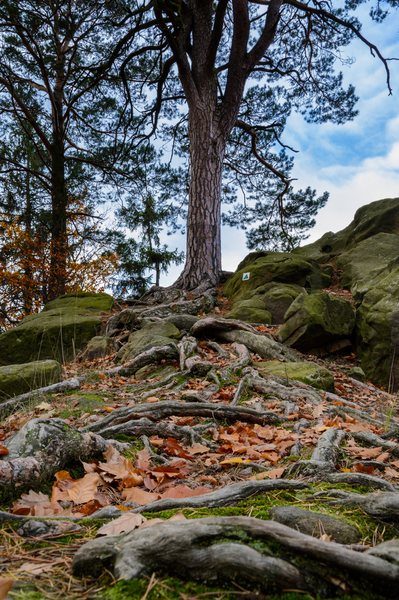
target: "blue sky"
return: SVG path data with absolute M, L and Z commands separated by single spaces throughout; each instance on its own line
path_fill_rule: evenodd
M 340 126 L 329 124 L 316 125 L 306 123 L 300 115 L 295 114 L 291 116 L 284 134 L 284 141 L 300 152 L 295 155 L 295 163 L 292 175 L 297 178 L 296 188 L 304 188 L 309 185 L 320 194 L 327 190 L 331 195 L 325 208 L 318 213 L 316 227 L 312 229 L 308 242 L 315 241 L 327 231 L 337 231 L 348 225 L 359 207 L 375 200 L 390 197 L 399 197 L 399 61 L 390 61 L 393 96 L 388 95 L 385 70 L 378 58 L 373 58 L 368 48 L 357 39 L 346 50 L 346 55 L 357 59 L 351 66 L 337 66 L 344 73 L 344 84 L 354 84 L 359 100 L 357 106 L 360 114 L 352 121 Z M 377 46 L 385 57 L 399 57 L 399 11 L 393 11 L 382 24 L 373 23 L 368 15 L 370 3 L 356 12 L 363 25 L 362 34 Z M 248 252 L 245 241 L 245 232 L 230 228 L 223 228 L 222 239 L 223 269 L 232 271 Z M 171 285 L 181 271 L 182 266 L 171 268 L 167 276 L 161 277 L 161 285 Z M 171 247 L 185 248 L 185 241 L 182 235 L 165 238 L 165 242 Z

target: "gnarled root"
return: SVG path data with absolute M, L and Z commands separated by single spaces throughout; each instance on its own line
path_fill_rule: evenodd
M 97 577 L 105 567 L 117 578 L 131 579 L 140 578 L 146 571 L 159 568 L 166 569 L 184 578 L 213 580 L 238 578 L 260 584 L 262 591 L 271 587 L 295 589 L 316 593 L 325 598 L 333 596 L 344 587 L 348 590 L 375 592 L 374 598 L 381 598 L 381 581 L 384 581 L 384 598 L 396 598 L 399 592 L 399 567 L 375 555 L 376 548 L 360 554 L 336 544 L 325 542 L 300 533 L 279 523 L 246 517 L 215 517 L 182 522 L 178 521 L 158 524 L 152 527 L 136 530 L 125 535 L 93 540 L 78 550 L 73 561 L 72 568 L 75 575 Z M 257 549 L 251 547 L 255 542 Z
M 116 409 L 102 420 L 90 425 L 90 430 L 97 432 L 107 437 L 110 431 L 110 428 L 114 428 L 112 435 L 117 433 L 116 425 L 124 425 L 128 422 L 144 418 L 154 421 L 160 421 L 171 416 L 176 416 L 183 417 L 188 416 L 217 419 L 238 420 L 246 422 L 263 424 L 278 422 L 279 418 L 277 414 L 271 411 L 258 412 L 252 409 L 239 406 L 227 406 L 223 404 L 199 403 L 189 403 L 185 404 L 177 401 L 164 401 L 151 404 L 145 403 Z M 87 426 L 82 430 L 88 430 Z
M 67 464 L 89 456 L 105 452 L 110 444 L 122 452 L 130 446 L 113 440 L 106 440 L 102 437 L 91 432 L 83 434 L 60 419 L 32 419 L 17 433 L 3 443 L 9 450 L 9 455 L 4 455 L 0 463 L 1 500 L 4 501 L 12 496 L 17 488 L 21 491 L 25 488 L 37 489 L 42 483 L 52 478 L 56 472 L 62 470 Z

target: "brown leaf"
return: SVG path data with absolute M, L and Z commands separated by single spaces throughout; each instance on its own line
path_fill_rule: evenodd
M 377 461 L 384 462 L 390 458 L 390 454 L 389 452 L 385 452 L 381 454 L 376 458 Z
M 393 478 L 399 478 L 399 472 L 389 467 L 386 467 L 385 470 L 385 475 L 386 475 Z
M 84 506 L 80 507 L 79 512 L 80 512 L 87 516 L 91 515 L 95 512 L 108 504 L 108 503 L 104 504 L 97 499 L 93 499 L 85 504 Z
M 313 414 L 314 418 L 319 418 L 326 410 L 326 401 L 324 401 L 319 404 L 313 409 Z
M 199 443 L 194 443 L 191 447 L 187 448 L 187 452 L 191 455 L 202 454 L 208 453 L 210 450 L 209 448 Z
M 0 577 L 0 600 L 4 600 L 8 594 L 9 590 L 12 588 L 14 580 L 12 578 L 6 577 Z
M 153 518 L 155 519 L 150 519 L 140 525 L 139 524 L 139 528 L 144 528 L 152 526 L 157 524 L 165 522 L 163 519 L 159 518 Z
M 136 503 L 140 505 L 147 505 L 159 499 L 161 495 L 150 492 L 147 492 L 138 488 L 134 487 L 123 490 L 122 494 L 122 498 L 128 501 Z
M 210 488 L 203 486 L 192 489 L 187 486 L 183 484 L 181 484 L 174 487 L 169 488 L 167 491 L 162 494 L 161 499 L 168 498 L 186 498 L 206 494 L 212 491 Z
M 122 516 L 110 522 L 103 526 L 97 531 L 97 535 L 117 535 L 123 532 L 131 531 L 146 521 L 146 518 L 139 514 L 135 513 L 129 513 Z
M 266 478 L 277 479 L 281 477 L 285 470 L 285 468 L 277 468 L 279 469 L 275 469 L 260 473 L 254 476 L 250 477 L 250 480 L 260 480 Z
M 0 444 L 0 455 L 7 455 L 9 454 L 9 450 L 7 448 Z
M 187 459 L 193 459 L 191 455 L 187 453 L 179 442 L 173 438 L 167 438 L 164 443 L 163 448 L 164 452 L 169 455 Z
M 60 559 L 56 559 L 50 563 L 27 562 L 24 563 L 19 567 L 18 572 L 27 572 L 33 575 L 39 575 L 44 572 L 52 570 L 56 566 L 61 564 L 65 564 L 65 560 L 61 558 Z
M 352 452 L 356 454 L 356 456 L 360 456 L 364 459 L 368 459 L 375 458 L 381 454 L 382 448 L 383 447 L 379 447 L 377 448 L 357 448 L 355 453 L 352 449 L 349 449 L 351 453 L 353 453 Z
M 164 443 L 164 439 L 154 435 L 149 438 L 150 443 L 156 448 L 162 447 L 163 443 Z
M 87 473 L 83 478 L 75 482 L 71 489 L 68 490 L 69 498 L 73 501 L 75 505 L 80 504 L 86 503 L 94 499 L 97 492 L 97 488 L 99 479 L 97 474 L 93 473 Z
M 30 490 L 28 494 L 22 494 L 20 499 L 15 501 L 12 508 L 10 512 L 13 514 L 24 515 L 34 515 L 38 514 L 34 511 L 38 510 L 39 505 L 42 505 L 42 508 L 50 509 L 51 507 L 50 500 L 48 496 L 43 494 L 40 492 L 37 493 L 32 490 Z
M 82 464 L 84 468 L 87 473 L 93 473 L 98 472 L 98 461 L 94 461 L 90 463 L 86 463 L 82 461 Z

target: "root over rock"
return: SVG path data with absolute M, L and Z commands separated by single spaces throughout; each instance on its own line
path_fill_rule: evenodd
M 165 569 L 184 578 L 203 580 L 236 579 L 260 584 L 262 590 L 274 587 L 307 591 L 323 598 L 330 598 L 338 592 L 355 590 L 366 594 L 373 593 L 373 598 L 397 598 L 399 591 L 399 566 L 385 559 L 385 553 L 372 552 L 358 553 L 337 544 L 322 541 L 300 533 L 279 523 L 247 517 L 213 517 L 186 521 L 166 522 L 118 536 L 93 540 L 79 549 L 73 561 L 72 568 L 75 575 L 97 577 L 105 567 L 117 578 L 130 579 L 138 578 L 157 569 Z M 381 597 L 381 581 L 384 581 L 384 595 Z

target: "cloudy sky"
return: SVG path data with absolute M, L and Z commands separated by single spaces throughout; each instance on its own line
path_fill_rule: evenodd
M 300 115 L 291 115 L 283 140 L 300 152 L 295 155 L 294 177 L 298 178 L 297 188 L 304 188 L 309 185 L 320 194 L 327 190 L 331 196 L 325 208 L 319 212 L 316 225 L 308 241 L 315 241 L 327 231 L 337 231 L 348 225 L 359 207 L 375 200 L 399 196 L 399 61 L 390 61 L 393 95 L 388 95 L 385 70 L 378 58 L 373 58 L 366 46 L 359 41 L 354 41 L 347 49 L 346 54 L 356 59 L 350 67 L 343 66 L 344 84 L 354 84 L 359 98 L 357 106 L 359 114 L 353 121 L 339 126 L 331 124 L 307 124 Z M 363 24 L 362 34 L 377 46 L 385 57 L 399 57 L 399 12 L 393 11 L 382 24 L 373 23 L 368 15 L 370 4 L 357 11 L 357 16 Z M 223 269 L 235 270 L 236 266 L 248 252 L 245 242 L 245 232 L 224 227 L 222 237 Z M 172 284 L 182 267 L 174 267 L 161 280 L 161 285 Z M 180 236 L 164 239 L 169 246 L 184 249 L 184 239 Z

